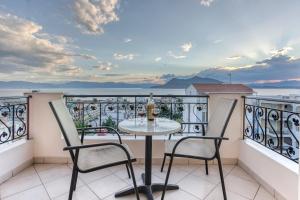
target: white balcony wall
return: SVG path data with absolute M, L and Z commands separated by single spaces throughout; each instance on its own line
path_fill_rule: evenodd
M 60 132 L 59 128 L 52 112 L 48 103 L 50 101 L 63 98 L 63 93 L 31 93 L 30 101 L 29 114 L 30 112 L 29 124 L 30 138 L 32 138 L 34 142 L 34 158 L 36 162 L 51 162 L 52 158 L 55 163 L 59 159 L 66 157 L 68 155 L 62 151 L 64 144 Z
M 268 189 L 270 193 L 273 193 L 277 199 L 297 200 L 298 192 L 298 179 L 299 169 L 298 164 L 288 159 L 283 157 L 277 153 L 272 151 L 253 141 L 249 139 L 240 142 L 240 147 L 239 164 L 258 180 L 258 181 Z
M 21 140 L 13 142 L 9 142 L 5 144 L 1 144 L 0 155 L 0 184 L 6 180 L 10 178 L 25 168 L 31 165 L 33 161 L 33 142 L 34 141 L 30 140 L 21 139 Z

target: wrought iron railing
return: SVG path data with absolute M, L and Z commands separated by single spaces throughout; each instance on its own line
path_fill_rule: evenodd
M 12 141 L 17 140 L 21 138 L 29 138 L 29 133 L 28 129 L 29 125 L 29 111 L 28 113 L 29 107 L 29 97 L 21 96 L 23 97 L 0 97 L 0 144 L 6 143 Z
M 299 161 L 299 148 L 300 126 L 300 101 L 287 100 L 283 99 L 251 97 L 244 97 L 244 138 L 249 138 L 282 155 L 298 163 Z
M 149 95 L 73 95 L 64 95 L 66 104 L 72 116 L 77 128 L 107 126 L 109 126 L 117 129 L 120 121 L 131 118 L 138 117 L 138 109 L 145 108 Z M 181 123 L 182 127 L 181 134 L 201 134 L 203 130 L 203 125 L 206 127 L 208 115 L 208 96 L 188 95 L 153 95 L 155 104 L 159 113 L 158 116 L 175 120 Z M 90 134 L 104 135 L 106 130 L 96 130 Z

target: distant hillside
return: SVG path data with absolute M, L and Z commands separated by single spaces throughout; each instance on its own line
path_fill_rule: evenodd
M 151 88 L 155 88 L 176 89 L 182 89 L 186 88 L 190 85 L 196 83 L 222 83 L 222 82 L 215 79 L 209 78 L 204 78 L 196 76 L 193 76 L 195 77 L 184 79 L 174 78 L 169 81 L 166 83 L 162 85 L 154 86 Z
M 272 83 L 257 83 L 249 84 L 247 85 L 253 88 L 291 88 L 300 89 L 300 81 L 280 81 L 282 82 Z
M 113 82 L 105 82 L 101 83 L 97 82 L 87 82 L 75 81 L 63 83 L 37 83 L 22 81 L 0 81 L 0 88 L 5 89 L 35 89 L 56 88 L 150 88 L 154 86 L 156 86 L 156 84 L 146 83 L 140 83 L 142 84 L 137 83 L 133 83 Z

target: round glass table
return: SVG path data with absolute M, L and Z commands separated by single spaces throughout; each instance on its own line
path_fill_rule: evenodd
M 176 122 L 176 121 L 164 118 L 157 118 L 153 121 L 149 121 L 145 118 L 136 118 L 132 119 L 125 120 L 119 123 L 118 127 L 120 131 L 140 136 L 145 136 L 146 139 L 145 144 L 145 173 L 142 174 L 143 185 L 138 186 L 139 193 L 145 194 L 148 200 L 153 200 L 153 192 L 162 191 L 164 187 L 164 183 L 152 183 L 151 179 L 152 169 L 152 136 L 161 135 L 166 135 L 176 133 L 180 131 L 181 127 L 180 123 Z M 134 188 L 130 188 L 119 192 L 115 194 L 115 197 L 120 197 L 132 194 L 134 194 Z M 178 185 L 169 184 L 167 186 L 167 190 L 174 190 L 179 189 Z

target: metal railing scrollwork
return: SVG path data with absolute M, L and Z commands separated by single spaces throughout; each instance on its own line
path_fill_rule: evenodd
M 256 97 L 244 97 L 244 138 L 248 138 L 294 161 L 298 163 L 299 161 L 299 149 L 300 127 L 300 102 L 281 99 L 262 98 Z
M 72 116 L 77 128 L 91 127 L 108 126 L 118 129 L 118 124 L 121 120 L 139 117 L 138 109 L 145 109 L 149 95 L 64 95 L 66 104 Z M 181 134 L 189 133 L 202 134 L 202 124 L 207 124 L 208 106 L 208 96 L 190 95 L 155 95 L 153 96 L 156 108 L 159 111 L 158 116 L 175 120 L 181 123 L 182 127 Z M 96 130 L 91 134 L 98 134 L 102 135 L 101 130 Z
M 0 144 L 6 143 L 8 142 L 17 140 L 21 138 L 29 138 L 28 124 L 29 116 L 29 111 L 28 113 L 29 106 L 28 102 L 30 97 L 25 97 L 21 96 L 23 97 L 0 97 Z

